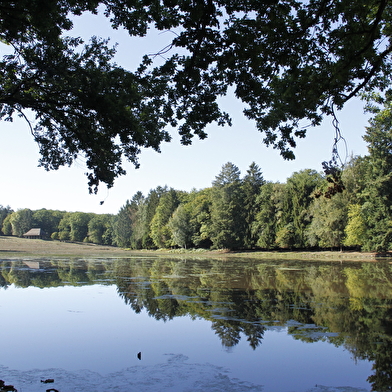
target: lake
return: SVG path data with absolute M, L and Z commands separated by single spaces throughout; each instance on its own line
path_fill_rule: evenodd
M 245 259 L 172 259 L 147 257 L 102 259 L 76 258 L 0 258 L 0 378 L 21 392 L 34 392 L 54 388 L 60 392 L 77 391 L 203 391 L 328 392 L 392 391 L 392 266 L 386 261 L 369 262 L 265 261 Z M 54 383 L 41 383 L 52 378 Z

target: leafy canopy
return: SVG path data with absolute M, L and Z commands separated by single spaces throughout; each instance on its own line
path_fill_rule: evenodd
M 233 88 L 236 96 L 245 106 L 244 113 L 265 134 L 264 143 L 278 148 L 285 159 L 293 159 L 296 139 L 305 137 L 307 126 L 319 124 L 323 115 L 332 113 L 334 107 L 341 108 L 347 100 L 366 90 L 388 88 L 391 63 L 391 3 L 386 0 L 265 0 L 203 0 L 199 1 L 167 0 L 51 0 L 20 0 L 16 1 L 0 1 L 0 39 L 11 51 L 0 60 L 0 118 L 11 121 L 15 114 L 27 118 L 30 108 L 36 117 L 30 121 L 31 131 L 40 148 L 40 164 L 48 170 L 71 164 L 80 154 L 86 158 L 90 191 L 96 191 L 100 181 L 112 186 L 115 178 L 125 173 L 121 162 L 124 157 L 138 167 L 138 155 L 142 148 L 150 147 L 158 151 L 161 143 L 171 139 L 165 127 L 169 124 L 178 128 L 183 144 L 190 144 L 194 135 L 205 139 L 207 125 L 216 121 L 219 125 L 230 124 L 230 116 L 219 108 L 219 97 L 227 94 L 229 87 Z M 156 57 L 146 56 L 137 70 L 126 70 L 112 62 L 115 51 L 106 41 L 93 37 L 88 44 L 72 35 L 72 17 L 87 12 L 97 13 L 103 11 L 114 28 L 124 27 L 133 36 L 145 36 L 151 28 L 174 31 L 173 38 Z M 163 57 L 158 65 L 152 60 Z

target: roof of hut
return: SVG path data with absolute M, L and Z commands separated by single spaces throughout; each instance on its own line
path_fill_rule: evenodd
M 25 236 L 41 236 L 42 234 L 43 233 L 41 228 L 33 228 L 31 229 L 27 232 L 24 234 L 22 235 Z

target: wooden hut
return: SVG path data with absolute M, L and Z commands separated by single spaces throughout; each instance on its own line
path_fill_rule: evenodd
M 40 239 L 44 238 L 44 233 L 42 229 L 40 228 L 33 228 L 31 229 L 23 235 L 24 238 L 33 239 Z

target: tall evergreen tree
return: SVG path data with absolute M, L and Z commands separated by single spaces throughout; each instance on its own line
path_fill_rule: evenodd
M 245 212 L 243 207 L 244 201 L 244 195 L 238 167 L 229 162 L 223 165 L 221 172 L 216 177 L 213 183 L 211 214 L 211 240 L 213 241 L 214 247 L 219 248 L 236 249 L 244 246 L 245 228 Z
M 230 185 L 235 183 L 239 183 L 240 181 L 241 172 L 237 166 L 230 162 L 228 162 L 222 166 L 220 173 L 216 176 L 214 182 L 213 180 L 212 185 L 215 187 L 222 187 L 226 185 Z
M 115 222 L 115 231 L 114 229 L 115 237 L 115 242 L 117 246 L 124 247 L 130 247 L 130 240 L 132 232 L 132 224 L 130 210 L 130 204 L 128 199 L 123 207 L 121 207 L 117 215 Z
M 254 162 L 252 162 L 248 169 L 246 174 L 242 181 L 242 185 L 244 196 L 245 232 L 244 244 L 247 248 L 251 248 L 255 246 L 257 242 L 257 237 L 253 231 L 253 225 L 256 218 L 257 210 L 257 205 L 256 200 L 261 190 L 261 186 L 265 183 L 262 173 L 258 165 Z
M 366 220 L 367 230 L 366 240 L 364 244 L 364 249 L 369 250 L 377 250 L 381 251 L 390 249 L 392 245 L 392 135 L 392 97 L 388 95 L 382 108 L 378 107 L 369 108 L 375 115 L 369 122 L 364 139 L 368 144 L 368 148 L 369 154 L 366 158 L 367 167 L 366 176 L 366 185 L 361 195 L 364 200 L 362 211 Z
M 344 166 L 342 173 L 342 180 L 345 190 L 346 195 L 348 198 L 350 204 L 362 204 L 363 201 L 362 196 L 362 192 L 366 186 L 367 166 L 368 162 L 366 157 L 358 156 L 353 156 Z

